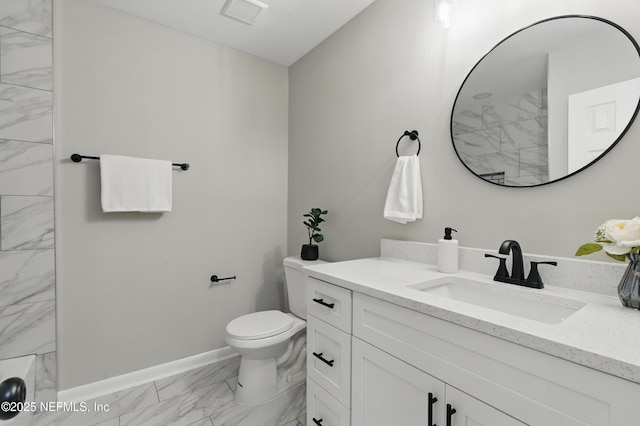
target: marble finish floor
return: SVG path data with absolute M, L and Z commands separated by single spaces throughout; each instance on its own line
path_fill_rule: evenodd
M 32 426 L 46 425 L 83 426 L 97 425 L 102 426 L 167 426 L 171 425 L 198 426 L 300 426 L 306 424 L 306 389 L 304 383 L 288 391 L 273 401 L 259 406 L 239 405 L 234 398 L 235 387 L 240 361 L 239 356 L 227 360 L 110 394 L 85 402 L 90 410 L 97 404 L 108 404 L 109 411 L 79 412 L 60 412 L 36 413 L 31 421 Z

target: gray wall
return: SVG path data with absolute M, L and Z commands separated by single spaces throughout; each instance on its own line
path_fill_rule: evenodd
M 0 5 L 0 359 L 37 354 L 36 396 L 39 401 L 55 401 L 55 297 L 53 155 L 53 103 L 51 0 L 3 0 Z
M 491 48 L 510 33 L 534 22 L 551 16 L 576 13 L 597 15 L 616 22 L 640 40 L 640 3 L 634 0 L 607 2 L 596 0 L 512 0 L 462 1 L 458 3 L 457 22 L 446 31 L 433 21 L 433 2 L 420 0 L 379 0 L 290 68 L 289 199 L 288 251 L 296 254 L 306 237 L 301 214 L 315 206 L 328 209 L 325 240 L 320 247 L 322 257 L 328 260 L 340 260 L 378 255 L 380 237 L 432 242 L 441 237 L 444 226 L 457 227 L 460 245 L 496 249 L 505 238 L 518 239 L 526 252 L 571 257 L 580 244 L 590 241 L 597 226 L 609 218 L 631 218 L 638 214 L 640 193 L 632 188 L 638 179 L 637 160 L 640 156 L 640 126 L 637 122 L 618 146 L 596 165 L 572 178 L 546 186 L 531 188 L 502 188 L 480 180 L 465 169 L 455 155 L 449 135 L 450 112 L 459 86 L 473 65 Z M 404 130 L 419 129 L 422 146 L 420 155 L 424 196 L 424 218 L 407 226 L 382 219 L 384 200 L 395 161 L 395 143 Z M 405 153 L 414 153 L 413 147 L 404 142 Z
M 65 389 L 223 347 L 225 325 L 234 317 L 261 309 L 279 308 L 283 296 L 281 263 L 286 251 L 288 77 L 287 68 L 79 0 L 55 2 L 56 138 L 56 227 L 57 235 L 59 388 Z M 116 154 L 189 162 L 192 169 L 173 173 L 173 212 L 163 214 L 101 213 L 98 161 L 74 163 L 67 159 L 74 152 L 87 155 Z M 238 280 L 212 288 L 209 278 L 214 273 L 221 276 L 238 275 Z

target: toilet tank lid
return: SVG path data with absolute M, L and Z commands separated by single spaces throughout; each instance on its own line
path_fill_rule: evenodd
M 283 265 L 287 267 L 291 267 L 293 268 L 300 269 L 305 266 L 315 265 L 324 263 L 328 263 L 322 260 L 309 261 L 303 260 L 298 256 L 293 256 L 291 257 L 286 257 L 283 261 Z

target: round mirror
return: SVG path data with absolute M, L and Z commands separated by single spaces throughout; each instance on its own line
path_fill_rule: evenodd
M 640 105 L 640 50 L 635 40 L 621 27 L 602 18 L 572 15 L 547 19 L 520 30 L 500 42 L 477 63 L 465 79 L 456 97 L 451 118 L 451 134 L 455 150 L 462 163 L 475 175 L 494 184 L 515 187 L 539 186 L 568 177 L 591 165 L 608 152 L 624 135 L 636 116 Z

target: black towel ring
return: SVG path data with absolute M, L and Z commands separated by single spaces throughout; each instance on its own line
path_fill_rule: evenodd
M 396 153 L 397 157 L 399 157 L 398 146 L 403 137 L 408 136 L 409 136 L 411 140 L 416 140 L 417 138 L 418 144 L 418 150 L 415 156 L 419 155 L 421 147 L 421 143 L 419 138 L 418 136 L 418 132 L 417 130 L 413 130 L 411 131 L 405 131 L 403 135 L 399 138 L 397 143 L 396 146 Z

